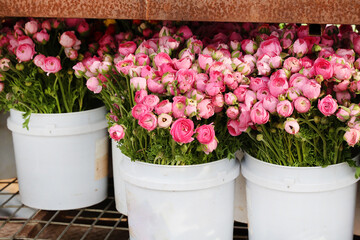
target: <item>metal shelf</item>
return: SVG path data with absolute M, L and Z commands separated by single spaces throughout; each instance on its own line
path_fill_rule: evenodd
M 84 239 L 125 240 L 129 239 L 128 225 L 126 216 L 116 211 L 115 204 L 111 185 L 109 189 L 110 193 L 108 198 L 99 204 L 86 208 L 67 211 L 47 211 L 29 208 L 20 202 L 17 179 L 10 179 L 8 180 L 0 180 L 0 240 L 5 240 L 36 239 L 41 240 L 48 239 L 65 240 Z M 234 240 L 247 240 L 247 228 L 245 224 L 235 223 L 234 230 Z

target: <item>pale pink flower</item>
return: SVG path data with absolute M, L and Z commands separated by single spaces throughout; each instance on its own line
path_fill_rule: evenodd
M 179 143 L 189 143 L 193 141 L 195 139 L 192 137 L 194 133 L 194 123 L 190 119 L 180 118 L 179 117 L 172 125 L 170 131 L 170 133 L 175 141 Z
M 77 38 L 74 32 L 75 31 L 65 31 L 60 37 L 59 42 L 63 47 L 67 48 L 71 48 L 76 44 Z
M 227 93 L 224 96 L 225 103 L 230 106 L 231 105 L 235 105 L 237 102 L 237 98 L 235 94 L 231 92 Z
M 302 85 L 301 89 L 304 96 L 309 99 L 312 100 L 314 100 L 318 98 L 320 94 L 321 90 L 321 85 L 317 83 L 317 82 L 313 80 L 310 80 L 305 83 L 307 84 Z
M 132 109 L 132 116 L 136 119 L 140 119 L 141 116 L 145 114 L 150 112 L 150 111 L 149 107 L 143 104 L 139 104 L 135 105 Z
M 244 102 L 245 100 L 246 92 L 248 91 L 247 87 L 249 86 L 240 86 L 236 89 L 235 89 L 233 93 L 235 94 L 239 102 Z
M 35 56 L 33 61 L 36 66 L 41 68 L 44 64 L 45 62 L 46 56 L 42 55 L 43 54 L 39 54 Z M 74 68 L 76 65 L 72 68 L 75 70 Z M 85 72 L 85 67 L 84 70 L 83 72 Z
M 196 74 L 195 71 L 187 69 L 180 69 L 176 74 L 176 78 L 175 78 L 178 82 L 178 87 L 181 93 L 183 94 L 190 90 L 193 86 L 195 81 Z
M 302 65 L 298 58 L 292 57 L 290 57 L 288 58 L 284 61 L 283 68 L 286 69 L 292 73 L 296 73 L 300 71 L 302 67 Z
M 238 107 L 236 106 L 230 106 L 226 111 L 227 118 L 228 116 L 231 119 L 237 119 L 239 115 L 240 112 Z
M 336 50 L 336 54 L 342 57 L 346 60 L 347 63 L 353 64 L 355 60 L 355 53 L 353 49 L 343 49 L 339 48 Z
M 133 67 L 134 66 L 134 62 L 131 60 L 122 60 L 118 62 L 115 65 L 116 70 L 120 73 L 124 73 L 122 74 L 127 75 L 129 73 L 129 69 Z
M 257 46 L 255 42 L 249 39 L 246 39 L 241 42 L 241 49 L 247 54 L 254 54 L 258 47 Z
M 125 134 L 124 128 L 120 125 L 116 124 L 116 125 L 111 126 L 108 131 L 111 138 L 116 141 L 119 141 L 124 138 Z
M 271 57 L 269 60 L 269 64 L 272 69 L 276 69 L 281 67 L 282 65 L 282 58 L 279 56 L 273 56 L 275 57 Z
M 158 93 L 161 94 L 166 92 L 165 86 L 161 83 L 161 79 L 159 78 L 154 79 L 148 78 L 147 81 L 147 86 L 148 90 L 154 93 Z
M 172 122 L 172 118 L 169 114 L 163 113 L 161 113 L 158 117 L 158 126 L 161 128 L 166 128 L 170 127 L 170 126 Z
M 184 58 L 177 60 L 179 59 L 173 59 L 173 63 L 176 69 L 188 69 L 190 68 L 192 64 L 192 59 L 191 61 L 190 57 L 186 57 Z
M 360 106 L 358 104 L 352 103 L 349 108 L 350 112 L 350 116 L 353 117 L 353 116 L 358 117 L 360 114 Z
M 198 103 L 197 107 L 197 111 L 200 118 L 208 119 L 209 118 L 214 115 L 215 112 L 214 105 L 213 106 L 210 99 L 205 99 Z
M 265 87 L 259 88 L 256 93 L 257 100 L 261 101 L 267 96 L 271 95 L 269 90 L 267 86 Z
M 130 86 L 134 88 L 134 89 L 138 91 L 139 90 L 146 90 L 147 84 L 147 82 L 145 78 L 139 77 L 134 77 L 130 79 Z
M 293 53 L 299 58 L 300 58 L 307 54 L 308 50 L 308 46 L 305 40 L 301 38 L 300 38 L 296 40 L 295 41 L 293 45 Z
M 146 90 L 142 89 L 143 90 L 136 91 L 134 99 L 137 104 L 143 103 L 144 99 L 148 94 Z
M 257 107 L 252 109 L 250 113 L 250 116 L 253 123 L 258 124 L 266 124 L 269 120 L 269 112 L 265 110 L 265 108 L 261 106 L 259 106 Z
M 245 95 L 245 105 L 249 108 L 255 104 L 257 99 L 256 97 L 256 93 L 254 91 L 248 90 Z
M 34 20 L 30 21 L 25 24 L 25 34 L 27 35 L 31 35 L 35 34 L 38 30 L 38 26 L 39 27 L 37 22 Z
M 223 82 L 222 83 L 218 81 L 212 81 L 214 82 L 209 82 L 206 84 L 205 91 L 209 96 L 214 96 L 220 93 L 221 91 L 221 89 Z
M 216 107 L 223 107 L 224 105 L 224 98 L 223 94 L 220 93 L 212 97 L 212 104 Z
M 333 67 L 334 69 L 334 77 L 338 79 L 339 80 L 349 80 L 351 78 L 352 74 L 352 70 L 348 64 L 334 63 Z
M 304 97 L 300 96 L 301 97 L 296 98 L 293 103 L 295 108 L 297 112 L 301 113 L 305 113 L 308 112 L 311 106 L 311 104 L 309 100 L 310 99 L 308 99 Z
M 156 129 L 158 121 L 157 117 L 151 112 L 149 112 L 140 116 L 139 121 L 138 119 L 138 124 L 145 129 L 149 131 Z
M 82 62 L 78 62 L 77 64 L 73 66 L 73 69 L 75 72 L 76 77 L 80 78 L 80 77 L 84 76 L 83 75 L 86 71 L 86 69 Z M 46 57 L 44 55 L 38 54 L 34 59 L 34 64 L 40 67 L 44 64 L 44 61 Z M 35 64 L 35 60 L 36 58 L 36 62 Z
M 267 85 L 262 78 L 258 77 L 254 78 L 255 77 L 250 77 L 250 83 L 249 88 L 255 92 L 259 89 L 262 88 L 267 87 Z
M 157 104 L 158 104 L 160 100 L 158 96 L 156 95 L 151 94 L 146 96 L 145 96 L 142 102 L 142 104 L 143 104 L 149 107 L 150 111 L 154 111 L 153 110 Z
M 208 154 L 214 151 L 217 147 L 218 142 L 215 137 L 209 144 L 206 144 L 202 145 L 202 149 L 206 155 L 207 154 Z
M 292 87 L 288 89 L 286 93 L 287 98 L 292 101 L 293 101 L 299 97 L 301 92 L 299 88 L 295 87 Z
M 50 73 L 56 73 L 62 69 L 60 60 L 59 58 L 50 56 L 51 57 L 46 57 L 44 61 L 44 65 L 41 68 L 43 71 L 49 74 Z
M 171 113 L 172 109 L 172 103 L 168 100 L 164 100 L 162 101 L 155 106 L 155 113 L 159 115 L 163 113 L 164 113 L 168 114 Z
M 271 57 L 280 55 L 282 48 L 278 39 L 277 38 L 273 38 L 266 40 L 262 42 L 261 43 L 259 49 L 261 53 L 262 54 L 266 54 L 270 56 Z
M 360 131 L 354 128 L 349 128 L 344 135 L 344 139 L 348 144 L 348 145 L 352 147 L 356 145 L 359 142 L 360 138 Z
M 343 104 L 345 100 L 346 101 L 349 101 L 351 98 L 351 96 L 349 92 L 347 91 L 343 91 L 339 92 L 336 92 L 336 96 L 337 102 L 340 102 L 338 103 Z
M 86 83 L 87 88 L 91 91 L 95 93 L 100 93 L 102 89 L 102 87 L 99 83 L 99 81 L 96 77 L 92 77 L 88 79 Z
M 289 80 L 289 86 L 291 87 L 295 87 L 299 89 L 302 89 L 303 85 L 307 84 L 308 80 L 308 78 L 303 75 L 299 73 L 296 73 L 292 75 Z
M 40 32 L 36 32 L 34 35 L 34 39 L 38 42 L 42 44 L 46 44 L 49 40 L 50 36 L 46 31 L 47 30 L 41 30 Z
M 269 75 L 271 71 L 271 67 L 270 67 L 269 63 L 268 63 L 264 61 L 257 61 L 256 65 L 258 72 L 259 75 L 267 76 Z
M 180 118 L 185 117 L 186 99 L 186 97 L 184 96 L 175 96 L 177 97 L 173 97 L 172 110 L 173 116 L 176 118 Z
M 288 118 L 284 123 L 284 127 L 286 132 L 293 135 L 298 133 L 300 129 L 299 123 L 298 123 L 296 119 L 292 118 Z
M 78 56 L 78 51 L 72 48 L 65 48 L 64 51 L 66 56 L 71 60 L 76 60 Z
M 294 109 L 293 105 L 290 101 L 286 100 L 282 101 L 280 101 L 277 105 L 276 109 L 278 114 L 283 117 L 288 117 L 292 114 Z
M 204 70 L 208 70 L 213 63 L 214 62 L 213 58 L 209 55 L 201 54 L 199 54 L 198 61 L 200 68 Z
M 161 66 L 163 64 L 168 63 L 172 63 L 172 59 L 170 57 L 167 53 L 162 52 L 158 54 L 154 57 L 154 62 L 157 67 Z
M 23 45 L 19 45 L 16 49 L 16 56 L 20 63 L 21 62 L 25 62 L 30 61 L 33 57 L 35 53 L 35 51 L 34 47 L 28 44 L 21 44 Z
M 338 107 L 338 103 L 337 105 L 335 98 L 334 100 L 331 95 L 327 95 L 327 96 L 320 100 L 319 100 L 318 104 L 318 108 L 322 114 L 323 113 L 325 116 L 329 116 L 333 114 L 334 114 Z
M 336 116 L 340 121 L 344 122 L 350 118 L 350 110 L 343 108 L 339 108 L 336 114 Z

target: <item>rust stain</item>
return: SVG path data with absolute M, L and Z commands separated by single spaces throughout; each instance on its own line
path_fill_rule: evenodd
M 360 1 L 346 0 L 273 0 L 183 0 L 109 0 L 105 1 L 101 0 L 13 0 L 0 0 L 0 16 L 22 16 L 45 17 L 73 17 L 96 18 L 133 19 L 166 20 L 220 21 L 235 22 L 286 22 L 309 23 L 320 23 L 324 24 L 329 23 L 360 24 Z

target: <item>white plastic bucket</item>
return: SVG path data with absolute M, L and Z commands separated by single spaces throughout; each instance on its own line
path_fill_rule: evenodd
M 105 118 L 106 110 L 104 106 L 93 110 L 73 113 L 55 114 L 31 114 L 28 130 L 22 127 L 23 120 L 22 112 L 11 110 L 8 120 L 8 127 L 13 133 L 13 138 L 17 171 L 21 200 L 25 205 L 35 208 L 50 210 L 62 210 L 80 208 L 95 204 L 105 199 L 107 195 L 108 149 L 107 122 Z
M 114 190 L 115 204 L 117 211 L 125 215 L 127 215 L 126 193 L 125 190 L 125 182 L 122 175 L 120 170 L 122 161 L 124 160 L 131 161 L 129 160 L 131 159 L 124 155 L 118 147 L 116 141 L 113 140 L 111 141 L 112 145 L 112 156 L 113 170 Z
M 241 171 L 239 175 L 236 179 L 235 182 L 235 192 L 234 213 L 234 220 L 238 222 L 246 223 L 248 222 L 247 215 L 246 193 L 246 181 L 242 174 L 241 175 Z M 238 151 L 237 151 L 235 155 L 237 160 L 241 162 L 243 158 L 244 153 L 240 150 Z
M 349 167 L 347 163 L 338 164 L 325 167 L 286 167 L 263 162 L 245 154 L 245 157 L 241 164 L 241 171 L 246 180 L 246 188 L 248 212 L 249 232 L 249 240 L 266 240 L 271 239 L 284 240 L 353 240 L 353 229 L 355 209 L 356 187 L 355 170 Z
M 16 177 L 16 172 L 15 161 L 13 143 L 11 131 L 10 132 L 6 126 L 6 119 L 8 118 L 9 114 L 10 113 L 4 113 L 0 112 L 0 167 L 0 179 L 7 179 Z
M 130 240 L 160 240 L 164 239 L 179 240 L 228 240 L 233 239 L 234 201 L 234 187 L 235 179 L 239 174 L 239 163 L 235 160 L 225 159 L 205 164 L 185 166 L 168 166 L 151 164 L 140 162 L 122 161 L 121 170 L 125 181 Z

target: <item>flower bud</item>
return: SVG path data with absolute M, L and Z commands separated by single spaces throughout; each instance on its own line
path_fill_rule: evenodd
M 20 63 L 19 63 L 16 64 L 16 68 L 19 72 L 20 71 L 24 70 L 24 64 Z

